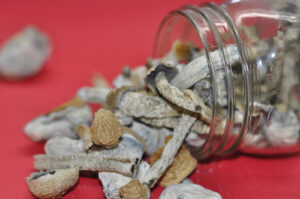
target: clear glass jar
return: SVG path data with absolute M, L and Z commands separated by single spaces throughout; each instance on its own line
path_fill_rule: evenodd
M 198 68 L 208 67 L 209 73 L 204 78 L 197 70 L 189 72 L 190 76 L 186 77 L 192 84 L 180 86 L 180 89 L 190 88 L 198 91 L 199 96 L 203 98 L 206 104 L 212 108 L 212 116 L 209 133 L 199 136 L 206 141 L 199 147 L 190 146 L 190 148 L 199 159 L 214 155 L 220 156 L 230 154 L 238 149 L 245 152 L 266 155 L 295 153 L 300 151 L 300 86 L 299 82 L 300 72 L 299 58 L 300 40 L 300 2 L 288 0 L 232 0 L 220 5 L 208 3 L 199 6 L 191 5 L 185 6 L 168 14 L 161 23 L 157 36 L 154 51 L 154 57 L 159 58 L 167 56 L 176 40 L 193 45 L 193 50 L 198 52 L 198 56 L 202 54 L 202 61 Z M 180 60 L 188 64 L 190 60 Z

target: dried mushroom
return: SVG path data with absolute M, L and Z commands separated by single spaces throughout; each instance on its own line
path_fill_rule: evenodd
M 64 155 L 76 153 L 82 153 L 86 151 L 86 147 L 84 142 L 81 140 L 77 140 L 66 137 L 56 137 L 49 139 L 46 143 L 44 148 L 46 153 L 46 154 L 53 155 Z
M 165 188 L 161 195 L 160 195 L 159 199 L 222 199 L 222 197 L 217 193 L 207 189 L 199 185 L 188 182 L 183 182 L 185 183 L 171 185 Z
M 99 151 L 92 151 L 89 153 L 80 153 L 64 155 L 38 155 L 34 156 L 34 168 L 38 170 L 46 170 L 61 169 L 66 168 L 70 166 L 78 167 L 81 171 L 108 171 L 115 172 L 123 174 L 127 176 L 133 176 L 136 174 L 140 160 L 141 160 L 144 152 L 144 148 L 142 144 L 133 136 L 128 134 L 123 134 L 120 143 L 114 148 L 109 148 L 103 149 Z
M 92 83 L 94 87 L 107 88 L 111 88 L 109 83 L 104 76 L 103 77 L 100 73 L 96 73 L 93 75 L 92 82 Z
M 117 118 L 113 115 L 113 113 L 108 110 L 103 109 L 99 109 L 95 114 L 95 117 L 91 128 L 92 140 L 95 144 L 100 145 L 107 147 L 111 147 L 117 145 L 122 134 L 122 127 L 120 123 Z
M 48 37 L 45 33 L 40 32 L 36 27 L 32 26 L 28 26 L 23 30 L 15 35 L 3 44 L 0 51 L 0 75 L 6 79 L 14 80 L 32 76 L 39 72 L 42 68 L 45 62 L 50 58 L 51 50 L 51 44 Z
M 166 137 L 166 136 L 172 134 L 170 133 L 172 132 L 165 128 L 152 128 L 148 126 L 138 122 L 133 122 L 131 129 L 139 135 L 146 143 L 146 153 L 149 155 L 153 154 L 163 143 Z
M 103 187 L 103 191 L 105 195 L 106 198 L 111 199 L 121 199 L 120 194 L 120 188 L 125 185 L 129 183 L 132 179 L 132 178 L 125 176 L 121 174 L 110 172 L 99 172 L 98 175 L 99 180 L 100 180 Z
M 133 86 L 137 88 L 143 88 L 145 84 L 144 83 L 144 79 L 146 75 L 147 71 L 146 67 L 142 66 L 140 66 L 132 70 L 129 66 L 125 66 L 122 71 L 122 72 L 123 73 L 113 80 L 113 85 L 114 83 L 115 88 L 120 88 L 124 86 Z
M 85 145 L 85 149 L 88 150 L 93 144 L 91 134 L 91 129 L 86 125 L 78 125 L 76 128 L 77 136 L 83 141 Z
M 138 117 L 154 118 L 158 118 L 173 117 L 179 115 L 179 113 L 169 104 L 166 101 L 159 97 L 155 96 L 149 96 L 149 95 L 137 92 L 129 92 L 125 94 L 124 95 L 118 107 L 121 111 L 125 113 L 129 116 Z
M 122 199 L 148 199 L 148 191 L 146 187 L 142 184 L 141 184 L 139 180 L 135 179 L 134 179 L 129 182 L 129 183 L 125 185 L 120 188 L 120 194 Z
M 34 141 L 41 141 L 46 140 L 53 137 L 59 136 L 63 136 L 71 138 L 76 138 L 77 136 L 75 130 L 76 126 L 83 124 L 89 125 L 92 119 L 92 113 L 90 107 L 86 105 L 79 99 L 75 98 L 69 102 L 60 106 L 56 108 L 51 112 L 45 115 L 40 116 L 35 119 L 27 124 L 24 128 L 24 133 L 28 136 Z
M 168 66 L 164 64 L 159 64 L 158 66 L 150 70 L 147 75 L 145 79 L 146 84 L 149 89 L 151 89 L 152 92 L 156 94 L 155 78 L 160 72 L 164 72 L 162 73 L 166 74 L 166 78 L 169 82 L 170 81 L 175 77 L 178 72 L 176 68 L 174 67 Z
M 102 87 L 83 87 L 77 92 L 77 96 L 83 100 L 84 102 L 89 103 L 93 103 L 104 104 L 105 102 L 106 97 L 111 90 L 110 88 Z
M 155 162 L 147 173 L 142 179 L 141 182 L 149 187 L 153 187 L 157 181 L 165 172 L 172 163 L 179 149 L 191 127 L 195 121 L 196 119 L 188 115 L 184 114 L 183 114 L 179 124 L 174 130 L 174 133 L 172 138 L 165 146 L 161 155 L 160 159 Z
M 160 185 L 164 187 L 169 185 L 176 184 L 180 183 L 183 180 L 195 169 L 197 165 L 197 161 L 191 154 L 187 148 L 183 145 L 182 145 L 177 154 L 173 162 L 169 168 L 166 171 L 160 180 Z M 160 158 L 164 148 L 165 147 L 161 147 L 151 156 L 150 161 L 151 166 Z M 168 136 L 165 141 L 165 145 L 172 137 L 172 136 Z
M 29 189 L 33 195 L 39 198 L 44 199 L 48 199 L 59 198 L 64 194 L 72 187 L 77 183 L 79 176 L 79 170 L 76 168 L 69 168 L 67 169 L 59 169 L 51 171 L 45 171 L 47 172 L 42 171 L 37 173 L 33 173 L 28 177 L 27 178 L 27 184 Z

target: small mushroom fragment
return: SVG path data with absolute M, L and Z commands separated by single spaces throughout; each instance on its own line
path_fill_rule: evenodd
M 112 147 L 118 144 L 120 138 L 122 134 L 122 127 L 120 123 L 116 117 L 115 117 L 111 111 L 103 109 L 99 109 L 95 114 L 95 117 L 91 128 L 92 140 L 95 144 L 100 145 L 107 147 Z
M 142 179 L 141 182 L 149 187 L 153 187 L 157 181 L 165 172 L 172 163 L 175 157 L 185 138 L 191 127 L 196 120 L 196 118 L 190 116 L 182 113 L 182 117 L 179 124 L 174 130 L 174 134 L 172 138 L 165 146 L 161 155 L 160 159 L 155 162 L 147 173 Z
M 105 101 L 106 97 L 111 90 L 110 88 L 104 87 L 83 87 L 77 92 L 77 96 L 83 100 L 84 102 L 88 103 L 92 103 L 105 104 Z
M 296 115 L 293 110 L 289 109 L 286 113 L 283 114 L 277 111 L 278 110 L 273 110 L 270 121 L 263 127 L 264 133 L 267 139 L 272 146 L 287 146 L 294 145 L 298 142 L 299 136 L 300 127 L 300 123 Z
M 137 174 L 136 179 L 141 180 L 149 170 L 150 169 L 150 165 L 145 161 L 141 161 L 140 166 L 139 164 L 139 169 Z
M 99 172 L 98 175 L 99 180 L 100 180 L 103 187 L 103 191 L 107 199 L 121 199 L 120 194 L 120 188 L 125 185 L 129 183 L 132 179 L 132 178 L 125 176 L 121 174 L 110 172 Z
M 46 140 L 53 137 L 59 136 L 63 136 L 71 138 L 76 138 L 77 136 L 75 130 L 76 126 L 83 124 L 89 125 L 92 119 L 92 114 L 91 110 L 88 106 L 83 103 L 83 101 L 78 98 L 74 98 L 73 100 L 56 108 L 51 112 L 45 115 L 40 116 L 30 122 L 24 127 L 24 131 L 26 135 L 30 137 L 34 141 L 41 141 Z
M 189 88 L 201 80 L 209 76 L 210 75 L 209 68 L 206 58 L 207 57 L 203 55 L 195 59 L 187 64 L 180 73 L 177 74 L 170 82 L 172 86 L 176 87 L 181 90 Z M 239 61 L 239 57 L 238 48 L 234 45 L 230 45 L 224 48 L 228 55 L 230 65 Z M 223 65 L 219 50 L 216 50 L 211 53 L 212 66 L 215 67 L 215 70 L 223 70 L 224 65 Z
M 179 115 L 179 113 L 174 109 L 166 101 L 159 97 L 155 96 L 150 96 L 146 94 L 138 92 L 127 92 L 129 93 L 125 93 L 118 107 L 121 111 L 125 113 L 129 116 L 138 117 L 154 118 L 158 118 L 173 117 Z
M 159 91 L 160 94 L 169 101 L 176 105 L 185 109 L 192 112 L 200 114 L 201 119 L 205 120 L 204 121 L 209 123 L 211 119 L 212 114 L 212 110 L 204 104 L 203 100 L 194 94 L 193 95 L 193 91 L 184 93 L 182 92 L 177 88 L 169 84 L 169 83 L 163 72 L 161 72 L 155 77 L 156 87 Z
M 72 187 L 77 183 L 79 176 L 79 172 L 78 168 L 70 168 L 66 169 L 59 169 L 52 171 L 43 171 L 35 173 L 33 173 L 28 177 L 27 178 L 27 183 L 28 187 L 32 194 L 38 198 L 45 199 L 59 198 L 64 194 Z
M 133 122 L 131 129 L 139 135 L 146 143 L 146 154 L 150 155 L 154 153 L 163 143 L 166 137 L 167 136 L 171 134 L 171 133 L 172 132 L 165 128 L 151 128 L 151 127 L 138 122 Z
M 118 145 L 114 148 L 106 148 L 99 151 L 93 151 L 89 153 L 79 153 L 67 155 L 35 155 L 34 168 L 38 170 L 46 170 L 68 168 L 66 167 L 71 166 L 78 167 L 82 171 L 100 171 L 115 172 L 123 174 L 127 176 L 134 176 L 136 173 L 138 168 L 138 164 L 143 156 L 144 148 L 142 144 L 132 135 L 128 134 L 123 134 L 121 140 Z
M 173 41 L 172 50 L 176 56 L 179 60 L 183 60 L 187 61 L 191 59 L 191 53 L 193 46 L 194 45 L 190 42 L 191 43 L 184 43 L 179 40 L 176 40 L 174 43 Z
M 186 144 L 191 147 L 198 148 L 204 145 L 204 144 L 206 140 L 206 139 L 202 137 L 197 133 L 193 132 L 189 132 L 189 133 L 186 138 L 185 141 Z
M 94 87 L 107 88 L 111 88 L 109 83 L 104 76 L 103 76 L 99 73 L 95 73 L 92 80 L 92 83 Z
M 180 183 L 182 181 L 195 169 L 197 165 L 197 161 L 191 154 L 187 148 L 183 145 L 182 145 L 174 159 L 173 163 L 171 165 L 166 171 L 160 180 L 160 185 L 164 187 L 169 185 L 176 184 Z M 164 147 L 162 146 L 151 156 L 150 161 L 151 166 L 160 158 L 163 151 Z M 168 136 L 165 141 L 165 145 L 172 137 L 172 136 Z
M 88 150 L 93 144 L 91 134 L 91 129 L 86 125 L 80 125 L 76 127 L 77 136 L 83 141 L 85 145 L 85 149 Z
M 118 107 L 122 98 L 127 92 L 131 92 L 136 91 L 136 88 L 132 86 L 123 86 L 113 91 L 109 92 L 105 100 L 107 106 L 108 105 L 112 110 L 116 110 Z
M 147 144 L 143 137 L 140 136 L 140 135 L 130 128 L 125 126 L 122 126 L 123 133 L 124 137 L 125 135 L 124 134 L 127 134 L 134 136 L 134 138 L 138 140 L 143 146 L 144 150 L 148 149 L 146 148 Z
M 0 53 L 0 76 L 10 80 L 14 80 L 32 76 L 39 72 L 44 64 L 49 58 L 51 53 L 51 45 L 48 36 L 44 33 L 40 32 L 36 27 L 32 26 L 28 26 L 23 30 L 15 35 L 7 41 L 5 43 L 1 48 Z
M 86 147 L 84 142 L 81 140 L 77 140 L 66 137 L 56 137 L 49 139 L 46 143 L 44 148 L 46 153 L 46 154 L 53 155 L 64 155 L 76 153 L 82 153 L 86 151 Z
M 134 119 L 130 116 L 125 115 L 124 113 L 118 110 L 115 110 L 114 113 L 115 116 L 119 121 L 122 126 L 128 126 L 132 124 L 133 120 Z
M 222 199 L 222 197 L 216 192 L 214 192 L 203 187 L 199 185 L 187 182 L 183 182 L 185 183 L 171 185 L 165 188 L 161 195 L 160 195 L 159 199 Z
M 145 86 L 144 81 L 145 75 L 146 77 L 147 70 L 145 66 L 140 66 L 132 70 L 131 69 L 129 66 L 125 66 L 122 71 L 122 72 L 123 73 L 113 80 L 113 84 L 115 87 L 116 88 L 120 88 L 123 86 L 134 86 L 137 88 L 142 88 Z
M 122 199 L 148 199 L 150 194 L 149 195 L 149 191 L 146 186 L 143 185 L 139 180 L 135 179 L 134 179 L 129 182 L 129 183 L 125 185 L 120 188 L 120 194 Z

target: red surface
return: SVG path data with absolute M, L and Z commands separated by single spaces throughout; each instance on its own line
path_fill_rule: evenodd
M 55 106 L 71 98 L 81 86 L 88 85 L 94 71 L 99 71 L 110 80 L 118 74 L 123 65 L 128 64 L 135 66 L 144 63 L 146 58 L 151 55 L 155 33 L 162 18 L 167 12 L 185 3 L 199 3 L 200 1 L 159 0 L 145 1 L 134 0 L 130 1 L 76 1 L 72 0 L 56 1 L 0 1 L 0 43 L 4 40 L 28 24 L 35 24 L 50 35 L 54 48 L 52 58 L 41 73 L 35 77 L 22 82 L 12 83 L 0 81 L 0 159 L 0 198 L 33 198 L 26 186 L 25 177 L 33 171 L 33 154 L 43 153 L 43 143 L 34 143 L 24 135 L 22 129 L 25 123 L 42 113 L 46 112 Z M 280 199 L 284 198 L 293 199 L 300 199 L 300 157 L 296 156 L 284 158 L 271 158 L 265 159 L 243 155 L 239 155 L 229 159 L 225 159 L 205 164 L 200 164 L 191 177 L 193 181 L 220 193 L 224 199 L 242 199 L 265 198 Z M 101 186 L 97 179 L 82 177 L 76 187 L 64 198 L 104 198 Z M 158 198 L 162 189 L 158 187 L 154 191 L 151 198 Z

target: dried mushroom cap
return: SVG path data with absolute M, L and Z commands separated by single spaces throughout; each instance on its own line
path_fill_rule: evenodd
M 89 149 L 93 144 L 92 138 L 91 135 L 91 131 L 90 127 L 89 127 L 86 125 L 78 125 L 75 130 L 76 130 L 77 135 L 80 139 L 84 141 L 86 145 L 86 149 Z
M 120 189 L 120 194 L 122 199 L 147 199 L 148 197 L 147 188 L 142 184 L 141 184 L 139 180 L 135 179 L 134 179 L 129 182 L 129 183 L 124 186 L 123 185 Z
M 115 117 L 111 111 L 103 109 L 99 109 L 95 114 L 95 117 L 91 128 L 92 130 L 92 139 L 94 143 L 98 145 L 102 145 L 107 147 L 111 147 L 117 145 L 122 134 L 122 127 L 120 123 L 116 117 Z
M 46 140 L 53 137 L 59 136 L 63 136 L 73 138 L 77 138 L 75 130 L 76 126 L 83 124 L 90 124 L 92 117 L 92 111 L 88 105 L 85 105 L 81 107 L 70 107 L 65 109 L 58 112 L 53 112 L 46 115 L 42 115 L 31 121 L 25 125 L 24 129 L 24 133 L 28 136 L 34 141 L 41 141 Z
M 180 183 L 183 180 L 189 175 L 190 175 L 192 171 L 196 168 L 197 164 L 197 160 L 192 156 L 187 148 L 183 145 L 182 145 L 177 154 L 173 162 L 166 172 L 165 173 L 160 180 L 160 185 L 164 187 L 169 185 L 176 184 Z M 159 159 L 163 151 L 163 147 L 161 147 L 151 156 L 150 161 L 151 166 Z M 165 145 L 172 137 L 172 136 L 168 136 L 165 141 Z
M 131 86 L 123 86 L 119 88 L 114 91 L 111 91 L 108 93 L 105 101 L 108 106 L 110 106 L 111 109 L 115 109 L 113 108 L 118 107 L 118 105 L 120 102 L 124 94 L 131 91 L 135 91 L 135 88 Z
M 61 111 L 70 107 L 81 107 L 85 105 L 84 101 L 77 97 L 74 98 L 67 102 L 53 109 L 50 113 L 57 112 Z
M 72 187 L 77 183 L 79 176 L 79 169 L 77 168 L 70 168 L 68 169 L 60 169 L 53 171 L 48 171 L 44 172 L 44 171 L 38 173 L 34 173 L 27 177 L 27 184 L 29 189 L 33 195 L 37 197 L 42 199 L 59 198 L 64 194 Z
M 193 47 L 193 44 L 190 42 L 184 43 L 179 40 L 177 40 L 173 43 L 172 48 L 172 50 L 176 57 L 180 60 L 188 60 L 191 55 L 191 51 Z
M 146 85 L 153 93 L 156 93 L 155 81 L 155 77 L 161 72 L 164 72 L 166 77 L 168 81 L 170 81 L 176 76 L 178 72 L 177 68 L 165 65 L 166 64 L 159 64 L 158 66 L 149 71 L 145 79 Z

